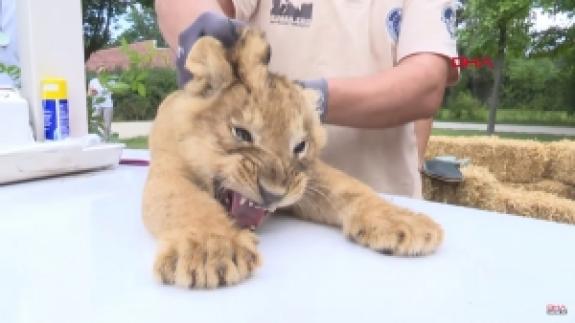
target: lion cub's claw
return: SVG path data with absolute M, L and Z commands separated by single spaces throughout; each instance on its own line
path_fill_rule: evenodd
M 348 222 L 344 224 L 344 233 L 351 239 L 362 245 L 383 253 L 401 256 L 419 256 L 431 254 L 438 248 L 443 239 L 443 232 L 440 226 L 429 217 L 419 214 L 415 214 L 404 210 L 400 210 L 398 215 L 392 215 L 379 212 L 370 212 L 352 217 Z
M 260 264 L 260 256 L 256 249 L 257 239 L 254 234 L 245 229 L 236 233 L 235 237 L 229 237 L 224 235 L 208 234 L 189 235 L 174 239 L 161 240 L 160 248 L 154 264 L 154 274 L 163 284 L 173 284 L 188 288 L 212 288 L 231 285 L 235 284 L 247 278 Z

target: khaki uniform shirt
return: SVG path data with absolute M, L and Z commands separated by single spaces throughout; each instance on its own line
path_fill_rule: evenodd
M 233 0 L 237 19 L 246 21 L 264 31 L 271 46 L 270 70 L 297 79 L 366 76 L 391 68 L 403 58 L 417 52 L 431 52 L 451 57 L 456 56 L 456 44 L 454 36 L 455 12 L 452 1 L 437 0 Z M 327 143 L 322 156 L 324 161 L 364 182 L 379 192 L 416 197 L 421 197 L 421 181 L 418 169 L 418 156 L 413 122 L 398 127 L 385 129 L 360 129 L 328 125 Z

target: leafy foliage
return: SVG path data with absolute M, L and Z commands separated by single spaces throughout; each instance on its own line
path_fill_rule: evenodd
M 131 91 L 125 93 L 119 94 L 115 96 L 115 108 L 114 117 L 116 121 L 135 120 L 151 120 L 155 117 L 158 106 L 167 95 L 178 88 L 176 74 L 175 70 L 167 68 L 154 68 L 148 70 L 149 76 L 144 85 L 146 89 L 146 96 L 143 97 Z
M 140 95 L 137 90 L 132 90 L 131 86 L 123 85 L 122 90 L 112 90 L 114 101 L 114 121 L 121 121 L 151 120 L 155 117 L 157 109 L 163 99 L 170 93 L 178 88 L 176 74 L 175 70 L 168 68 L 151 68 L 145 70 L 147 76 L 141 84 L 145 89 L 145 96 Z M 124 71 L 118 70 L 109 74 L 108 79 L 120 78 Z M 89 78 L 96 76 L 92 73 L 88 73 Z
M 118 22 L 120 16 L 126 13 L 130 5 L 139 4 L 145 8 L 153 8 L 153 0 L 82 0 L 82 9 L 84 40 L 84 51 L 85 61 L 95 51 L 104 47 L 110 43 L 112 30 Z
M 562 13 L 571 17 L 572 21 L 575 17 L 575 0 L 505 0 L 501 1 L 483 0 L 466 0 L 458 13 L 459 38 L 458 42 L 460 55 L 471 57 L 492 57 L 496 64 L 496 68 L 492 70 L 484 69 L 479 70 L 471 69 L 462 70 L 462 78 L 457 86 L 448 90 L 448 104 L 452 105 L 460 101 L 459 93 L 468 91 L 481 102 L 489 104 L 493 110 L 499 106 L 520 108 L 525 110 L 548 111 L 565 111 L 575 114 L 575 23 L 565 27 L 552 27 L 542 31 L 534 32 L 532 27 L 534 22 L 534 9 L 542 8 L 545 12 L 557 14 Z M 493 114 L 492 121 L 500 119 Z M 464 113 L 455 112 L 463 117 Z
M 485 109 L 481 102 L 475 98 L 467 91 L 459 92 L 448 100 L 447 108 L 449 109 L 450 115 L 453 118 L 460 120 L 474 120 L 480 117 L 481 114 Z
M 575 82 L 575 0 L 539 0 L 538 2 L 544 10 L 550 13 L 563 14 L 570 18 L 571 23 L 569 25 L 560 27 L 553 27 L 535 34 L 532 49 L 532 56 L 539 57 L 543 56 L 552 58 L 560 70 L 559 79 L 559 90 L 569 113 L 575 115 Z
M 461 12 L 461 27 L 458 34 L 458 39 L 465 55 L 472 56 L 496 56 L 501 45 L 505 46 L 506 54 L 513 56 L 521 55 L 529 43 L 530 38 L 528 34 L 529 28 L 532 24 L 531 17 L 529 14 L 533 4 L 532 0 L 502 0 L 498 1 L 488 0 L 467 0 Z M 504 29 L 506 38 L 506 44 L 500 44 L 500 32 Z
M 529 42 L 528 32 L 531 25 L 530 11 L 534 3 L 530 0 L 502 0 L 498 1 L 488 0 L 468 0 L 463 12 L 464 28 L 460 33 L 460 40 L 468 55 L 475 56 L 489 56 L 494 57 L 493 82 L 487 102 L 490 108 L 488 127 L 488 132 L 493 134 L 496 117 L 496 110 L 499 104 L 506 58 L 516 56 L 520 53 L 524 52 Z
M 121 49 L 124 54 L 128 56 L 130 64 L 128 68 L 123 70 L 119 70 L 115 73 L 111 73 L 104 71 L 97 75 L 88 72 L 88 79 L 92 79 L 93 77 L 97 77 L 102 85 L 111 91 L 113 95 L 121 97 L 119 101 L 117 97 L 115 110 L 118 110 L 119 103 L 122 103 L 122 98 L 129 98 L 130 104 L 137 103 L 139 107 L 149 101 L 149 94 L 153 94 L 155 99 L 159 96 L 163 97 L 164 91 L 160 94 L 154 92 L 150 93 L 149 89 L 154 89 L 148 85 L 151 73 L 150 66 L 154 54 L 151 50 L 142 54 L 129 47 L 124 40 Z M 93 107 L 94 101 L 89 97 L 88 102 L 89 127 L 90 133 L 96 133 L 102 135 L 102 125 L 98 118 L 93 115 L 94 110 Z M 148 110 L 138 109 L 138 112 L 144 113 Z M 175 73 L 173 77 L 175 84 Z M 170 83 L 166 82 L 163 86 Z
M 82 0 L 83 27 L 84 31 L 85 60 L 87 60 L 91 53 L 105 46 L 110 40 L 111 33 L 113 26 L 117 21 L 119 16 L 125 12 L 126 6 L 121 1 L 109 0 Z
M 159 29 L 153 8 L 135 5 L 137 6 L 131 6 L 127 14 L 126 21 L 132 26 L 123 32 L 114 40 L 113 44 L 116 45 L 121 44 L 121 40 L 124 40 L 130 43 L 146 40 L 155 40 L 158 47 L 168 47 Z
M 560 72 L 558 68 L 550 58 L 524 59 L 512 59 L 506 69 L 506 76 L 507 80 L 503 97 L 503 106 L 513 106 L 530 110 L 544 110 L 542 111 L 557 110 L 563 108 L 561 100 Z
M 129 46 L 128 42 L 123 38 L 121 49 L 124 54 L 129 58 L 130 64 L 128 69 L 119 74 L 121 83 L 128 84 L 132 91 L 137 93 L 142 97 L 146 96 L 146 89 L 145 82 L 149 75 L 148 70 L 154 57 L 154 52 L 152 47 L 146 52 L 142 54 L 131 48 Z

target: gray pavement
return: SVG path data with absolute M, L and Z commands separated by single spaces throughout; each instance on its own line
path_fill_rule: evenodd
M 148 136 L 151 128 L 152 122 L 150 121 L 134 121 L 130 122 L 112 122 L 112 132 L 119 134 L 119 139 L 126 139 L 136 137 L 144 136 Z

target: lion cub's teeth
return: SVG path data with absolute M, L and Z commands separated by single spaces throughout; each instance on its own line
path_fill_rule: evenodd
M 244 205 L 246 203 L 247 199 L 243 197 L 240 199 L 240 205 Z
M 248 207 L 253 207 L 254 206 L 254 202 L 250 201 L 248 205 L 250 206 Z

